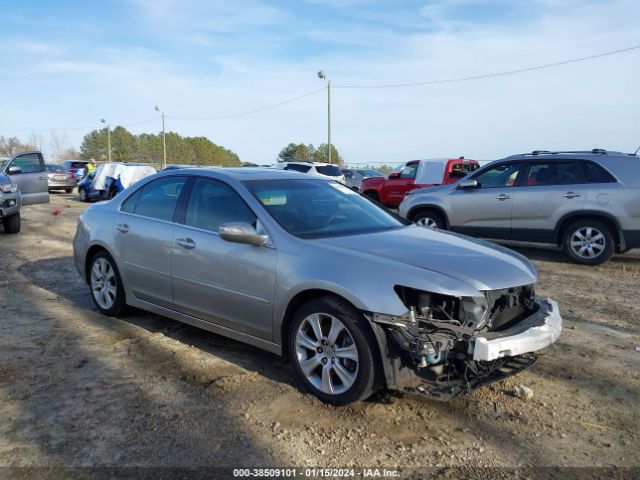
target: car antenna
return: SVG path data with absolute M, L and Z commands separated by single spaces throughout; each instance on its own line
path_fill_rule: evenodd
M 640 151 L 640 146 L 639 146 L 634 153 L 634 155 L 637 155 L 638 151 Z

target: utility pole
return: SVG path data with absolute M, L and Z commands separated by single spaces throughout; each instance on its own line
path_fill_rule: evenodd
M 165 121 L 165 114 L 163 110 L 161 113 L 162 120 L 162 124 L 163 146 L 163 166 L 165 169 L 167 165 L 166 144 Z M 155 111 L 160 112 L 159 106 L 155 106 Z
M 110 127 L 108 123 L 106 122 L 104 118 L 101 118 L 101 123 L 105 124 L 107 129 L 108 151 L 108 162 L 111 163 L 111 146 L 110 131 Z
M 327 79 L 327 111 L 328 115 L 327 119 L 328 123 L 328 139 L 327 143 L 328 149 L 328 163 L 332 163 L 331 133 L 331 81 Z M 321 70 L 317 74 L 320 79 L 326 80 L 325 72 Z

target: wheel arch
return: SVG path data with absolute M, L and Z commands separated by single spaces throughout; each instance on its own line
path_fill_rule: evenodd
M 563 236 L 566 229 L 570 224 L 576 221 L 588 219 L 601 221 L 610 227 L 614 236 L 616 245 L 616 250 L 622 250 L 626 248 L 626 244 L 624 240 L 624 236 L 621 228 L 616 218 L 612 215 L 606 212 L 589 210 L 571 213 L 564 216 L 558 221 L 555 230 L 555 241 L 558 246 L 562 245 Z
M 372 323 L 368 315 L 360 308 L 344 296 L 333 291 L 321 288 L 314 288 L 312 289 L 307 289 L 297 293 L 289 302 L 286 309 L 280 326 L 281 342 L 281 353 L 283 357 L 289 357 L 289 330 L 297 311 L 306 303 L 314 299 L 329 297 L 346 303 L 355 310 L 361 313 L 364 320 L 363 324 L 368 330 L 368 336 L 375 340 L 375 345 L 372 345 L 372 352 L 374 356 L 375 367 L 379 369 L 380 374 L 378 377 L 379 381 L 383 382 L 386 389 L 389 377 L 389 369 L 388 362 L 383 362 L 383 357 L 387 349 L 386 340 L 383 333 L 378 325 Z
M 103 251 L 110 255 L 113 260 L 116 264 L 116 267 L 119 269 L 115 258 L 108 248 L 102 244 L 92 244 L 88 249 L 85 256 L 84 264 L 85 282 L 89 285 L 90 277 L 90 261 L 95 255 L 101 251 Z
M 432 204 L 420 204 L 410 209 L 407 215 L 407 220 L 413 221 L 413 218 L 419 213 L 425 211 L 434 211 L 441 215 L 445 223 L 447 229 L 449 229 L 450 225 L 448 216 L 442 207 Z

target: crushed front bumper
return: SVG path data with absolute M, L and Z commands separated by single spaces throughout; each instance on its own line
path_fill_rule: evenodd
M 473 361 L 489 361 L 505 357 L 511 357 L 540 350 L 554 343 L 559 337 L 562 327 L 562 321 L 557 303 L 550 299 L 545 302 L 541 302 L 542 312 L 542 321 L 522 332 L 513 335 L 503 332 L 507 335 L 497 337 L 483 336 L 475 338 L 473 354 Z

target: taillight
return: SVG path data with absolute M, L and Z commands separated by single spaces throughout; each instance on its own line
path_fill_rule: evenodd
M 69 178 L 75 179 L 76 177 L 76 175 L 72 172 L 71 171 Z

